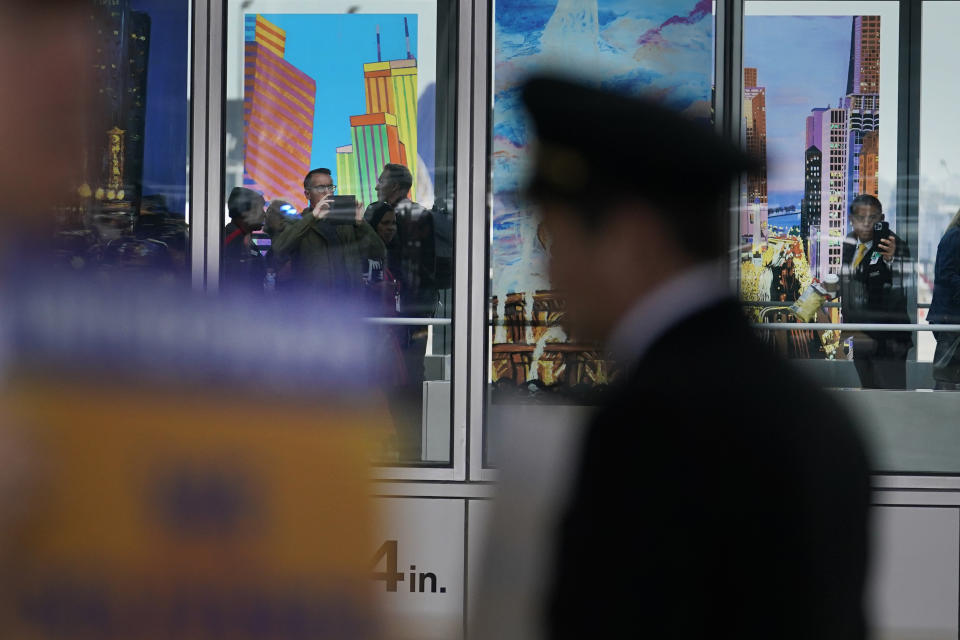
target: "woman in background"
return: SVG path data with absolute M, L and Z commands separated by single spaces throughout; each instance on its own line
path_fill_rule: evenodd
M 932 324 L 960 324 L 960 210 L 958 210 L 946 230 L 939 243 L 936 258 L 933 298 L 926 320 Z M 935 390 L 960 390 L 960 332 L 934 332 L 937 344 L 934 360 L 934 377 L 936 381 Z

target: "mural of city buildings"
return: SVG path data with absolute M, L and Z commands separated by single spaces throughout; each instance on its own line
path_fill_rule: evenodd
M 245 19 L 244 128 L 245 140 L 244 185 L 264 194 L 266 198 L 298 202 L 303 198 L 303 178 L 310 169 L 313 135 L 316 81 L 284 59 L 286 32 L 259 15 L 247 15 Z
M 836 87 L 837 102 L 833 104 L 810 104 L 804 119 L 789 123 L 803 144 L 794 149 L 803 173 L 785 178 L 803 189 L 793 203 L 780 202 L 773 211 L 769 205 L 767 151 L 768 122 L 779 117 L 763 83 L 763 76 L 780 73 L 774 61 L 766 68 L 744 68 L 744 116 L 748 149 L 763 160 L 763 169 L 747 176 L 740 219 L 743 256 L 741 273 L 742 292 L 747 300 L 770 300 L 769 293 L 758 281 L 771 266 L 771 241 L 777 239 L 786 243 L 798 240 L 803 252 L 796 258 L 805 262 L 812 280 L 840 271 L 843 240 L 849 231 L 848 213 L 850 204 L 858 194 L 878 195 L 880 54 L 880 16 L 855 16 L 845 19 L 850 36 L 845 85 Z M 810 69 L 809 82 L 817 82 L 816 69 Z M 777 218 L 789 221 L 789 225 L 775 222 Z M 803 87 L 796 87 L 798 95 L 803 93 Z
M 766 66 L 745 67 L 743 112 L 747 149 L 762 160 L 762 169 L 748 175 L 741 193 L 741 298 L 762 304 L 752 307 L 755 320 L 795 321 L 787 309 L 813 281 L 841 272 L 843 240 L 850 231 L 848 212 L 853 199 L 862 193 L 878 196 L 880 55 L 880 16 L 819 17 L 807 18 L 799 28 L 820 29 L 833 50 L 819 47 L 837 73 L 828 73 L 821 59 L 811 59 L 802 67 L 784 65 L 776 57 L 754 53 L 753 61 L 766 61 Z M 828 357 L 837 350 L 835 334 L 795 331 L 789 355 L 797 357 Z M 775 50 L 774 37 L 786 27 L 797 28 L 799 23 L 784 22 L 802 18 L 760 16 L 753 19 L 752 31 L 763 44 Z M 836 101 L 821 103 L 810 95 L 837 96 Z M 829 311 L 830 321 L 840 321 L 837 309 Z M 776 88 L 772 93 L 765 79 L 775 79 Z M 775 154 L 767 144 L 777 138 Z M 835 78 L 826 86 L 820 84 L 825 78 Z M 749 50 L 750 36 L 747 32 L 745 50 Z
M 529 74 L 544 70 L 559 70 L 597 86 L 626 93 L 652 96 L 692 119 L 707 122 L 711 116 L 711 80 L 713 40 L 713 20 L 710 0 L 666 0 L 654 3 L 638 3 L 625 0 L 561 0 L 557 2 L 530 3 L 525 0 L 498 0 L 494 12 L 494 92 L 492 106 L 490 293 L 491 343 L 489 367 L 495 398 L 529 400 L 544 391 L 548 397 L 589 402 L 592 395 L 617 378 L 617 370 L 600 345 L 580 339 L 565 327 L 566 304 L 562 295 L 553 290 L 548 271 L 550 248 L 536 214 L 518 195 L 526 178 L 530 127 L 520 99 L 520 86 Z M 761 194 L 765 187 L 758 183 L 755 190 Z
M 378 178 L 386 163 L 402 164 L 409 168 L 414 178 L 412 193 L 416 193 L 417 162 L 417 70 L 416 61 L 409 51 L 405 59 L 363 64 L 366 113 L 350 117 L 352 143 L 337 148 L 337 170 L 340 192 L 355 195 L 363 202 L 370 203 L 377 199 L 375 187 Z
M 287 32 L 261 15 L 246 15 L 245 23 L 244 132 L 245 136 L 244 185 L 260 192 L 267 198 L 301 202 L 303 177 L 310 169 L 314 141 L 316 80 L 284 58 Z M 339 193 L 352 195 L 369 204 L 377 199 L 375 188 L 378 177 L 387 163 L 404 164 L 415 177 L 411 193 L 416 193 L 417 165 L 417 60 L 411 52 L 409 23 L 404 17 L 406 58 L 381 60 L 379 28 L 369 36 L 376 37 L 378 59 L 363 63 L 357 74 L 356 90 L 364 92 L 364 113 L 348 116 L 349 138 L 335 148 L 335 169 Z M 336 91 L 329 99 L 340 100 Z

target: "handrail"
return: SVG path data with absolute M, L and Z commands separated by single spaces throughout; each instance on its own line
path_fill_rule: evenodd
M 739 301 L 742 306 L 755 307 L 762 307 L 784 305 L 794 304 L 790 301 L 784 302 L 771 300 L 765 301 L 751 301 L 741 300 Z M 841 308 L 842 304 L 839 302 L 826 302 L 819 306 L 826 308 Z M 929 303 L 917 303 L 915 308 L 926 309 L 930 308 L 931 304 Z
M 452 324 L 452 319 L 448 318 L 426 318 L 404 317 L 370 317 L 363 319 L 367 322 L 373 324 L 399 326 L 446 326 Z
M 753 327 L 758 329 L 781 330 L 808 330 L 819 331 L 832 330 L 847 331 L 863 331 L 918 332 L 925 331 L 948 332 L 960 332 L 960 324 L 911 324 L 879 323 L 752 323 Z

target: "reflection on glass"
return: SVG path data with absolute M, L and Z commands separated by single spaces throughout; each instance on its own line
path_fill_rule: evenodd
M 960 18 L 960 2 L 949 1 L 945 2 L 924 2 L 922 10 L 922 34 L 920 100 L 920 146 L 918 250 L 918 304 L 931 304 L 933 297 L 936 259 L 941 238 L 960 204 L 960 159 L 957 151 L 960 147 L 960 131 L 948 124 L 956 102 L 960 97 L 960 87 L 952 80 L 954 71 L 951 59 L 955 54 L 954 38 L 949 34 L 952 23 Z M 929 332 L 919 334 L 917 360 L 930 363 L 934 358 L 935 340 Z M 920 308 L 918 312 L 919 321 L 929 320 L 926 309 Z
M 905 232 L 906 220 L 897 214 L 894 193 L 896 170 L 896 85 L 892 70 L 896 62 L 896 16 L 885 3 L 865 3 L 862 15 L 834 15 L 829 2 L 782 3 L 747 2 L 744 29 L 744 127 L 747 147 L 764 161 L 764 168 L 743 181 L 739 222 L 739 293 L 757 322 L 910 323 L 907 305 L 913 270 Z M 829 361 L 854 360 L 855 368 L 823 370 L 825 385 L 905 388 L 906 357 L 914 339 L 910 333 L 879 331 L 844 331 L 840 327 L 825 331 L 796 330 L 763 332 L 763 336 L 784 356 Z
M 144 273 L 163 281 L 185 281 L 188 267 L 187 249 L 188 33 L 188 1 L 144 0 L 120 0 L 109 3 L 90 3 L 89 19 L 95 34 L 92 81 L 96 89 L 92 129 L 88 132 L 82 164 L 82 176 L 74 187 L 72 197 L 61 202 L 57 210 L 55 238 L 56 262 L 73 271 L 100 275 L 118 271 Z
M 584 343 L 564 327 L 565 303 L 562 295 L 552 288 L 549 278 L 550 239 L 535 213 L 517 195 L 524 181 L 529 135 L 527 118 L 520 108 L 518 87 L 530 73 L 556 68 L 607 88 L 655 96 L 696 120 L 709 121 L 712 116 L 711 97 L 713 22 L 710 1 L 680 0 L 652 5 L 602 0 L 598 2 L 575 1 L 537 5 L 511 0 L 495 3 L 493 57 L 493 118 L 491 135 L 492 205 L 490 259 L 490 398 L 495 402 L 551 401 L 587 403 L 617 376 L 601 345 Z M 573 122 L 570 126 L 586 126 L 590 124 Z
M 456 58 L 438 35 L 450 19 L 449 6 L 424 8 L 423 3 L 358 7 L 326 5 L 322 14 L 306 1 L 298 8 L 269 1 L 230 3 L 227 81 L 226 217 L 222 250 L 222 285 L 225 290 L 242 290 L 264 304 L 284 299 L 347 298 L 364 301 L 369 315 L 380 320 L 376 350 L 384 382 L 373 391 L 390 407 L 395 433 L 382 447 L 385 463 L 446 463 L 450 461 L 450 324 L 452 220 L 452 94 L 455 87 L 444 67 Z

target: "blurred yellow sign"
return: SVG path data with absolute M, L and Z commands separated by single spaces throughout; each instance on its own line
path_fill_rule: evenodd
M 119 388 L 77 381 L 66 384 L 20 383 L 7 390 L 0 427 L 16 430 L 29 453 L 30 487 L 18 497 L 27 510 L 0 553 L 3 563 L 1 638 L 375 638 L 378 632 L 369 585 L 371 511 L 367 478 L 371 434 L 384 419 L 382 406 L 357 411 L 342 403 L 287 399 L 264 402 L 250 394 L 212 394 L 169 389 Z

